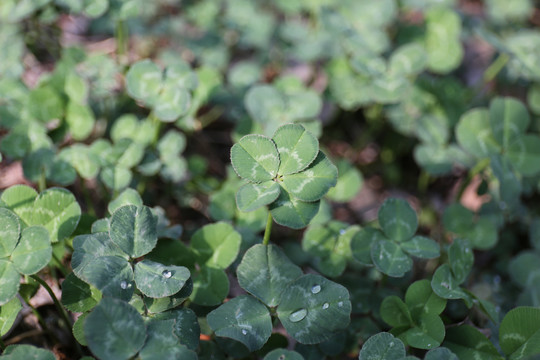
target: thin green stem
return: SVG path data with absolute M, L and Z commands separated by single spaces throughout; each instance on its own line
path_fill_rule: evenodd
M 43 192 L 46 188 L 46 173 L 44 168 L 43 167 L 38 180 L 38 186 L 39 192 Z
M 63 319 L 67 326 L 72 327 L 72 322 L 63 306 L 60 303 L 58 299 L 48 284 L 42 279 L 39 276 L 35 275 L 31 275 L 30 277 L 35 280 L 42 286 L 44 287 L 51 297 L 54 303 L 61 315 Z
M 510 59 L 509 55 L 505 53 L 501 53 L 492 64 L 488 67 L 484 73 L 483 80 L 484 78 L 484 82 L 489 82 L 493 80 L 504 67 L 508 62 Z
M 117 55 L 120 63 L 122 59 L 127 52 L 128 46 L 128 31 L 127 24 L 122 20 L 118 20 L 116 23 L 116 30 L 115 34 L 117 49 Z
M 273 222 L 273 219 L 270 212 L 268 214 L 267 222 L 263 239 L 263 245 L 268 245 L 269 243 L 270 236 Z

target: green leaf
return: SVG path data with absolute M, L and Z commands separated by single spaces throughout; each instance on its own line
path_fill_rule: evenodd
M 190 298 L 195 304 L 206 306 L 215 306 L 220 304 L 227 296 L 229 292 L 229 280 L 224 270 L 203 266 L 199 272 L 192 273 L 193 283 L 193 291 Z
M 5 190 L 2 194 L 0 198 L 5 207 L 13 211 L 22 220 L 23 224 L 21 224 L 23 227 L 32 224 L 33 208 L 34 202 L 38 194 L 33 188 L 25 185 L 14 185 Z
M 80 272 L 80 277 L 95 287 L 102 292 L 103 296 L 108 296 L 128 301 L 131 299 L 133 292 L 133 271 L 131 266 L 126 259 L 118 256 L 102 256 L 97 258 L 86 266 Z
M 362 175 L 358 169 L 352 166 L 349 162 L 344 159 L 340 159 L 337 163 L 338 177 L 336 185 L 328 190 L 327 196 L 332 200 L 338 202 L 346 202 L 352 200 L 357 194 L 361 188 L 364 181 Z
M 76 277 L 74 273 L 69 273 L 62 283 L 62 293 L 61 302 L 69 311 L 82 313 L 90 310 L 96 306 L 101 299 L 101 293 L 97 289 Z
M 64 105 L 62 99 L 56 91 L 51 87 L 45 86 L 43 87 L 37 88 L 31 91 L 27 99 L 27 108 L 31 115 L 41 122 L 46 123 L 51 120 L 55 119 L 59 119 L 62 117 L 64 110 Z
M 537 175 L 540 171 L 540 165 L 537 160 L 540 153 L 540 139 L 538 135 L 525 135 L 515 139 L 511 142 L 506 150 L 506 155 L 512 164 L 512 166 L 525 176 Z
M 288 175 L 283 175 L 283 186 L 291 195 L 297 199 L 308 202 L 316 201 L 326 194 L 330 188 L 336 185 L 337 181 L 337 169 L 327 157 L 320 150 L 315 160 L 303 171 Z
M 162 90 L 155 102 L 154 107 L 154 113 L 157 118 L 164 122 L 173 122 L 189 110 L 191 103 L 191 94 L 184 88 L 179 87 L 175 84 L 171 84 L 165 83 L 162 88 Z
M 11 259 L 15 268 L 21 273 L 25 275 L 31 275 L 36 273 L 46 266 L 52 258 L 52 248 L 50 244 L 49 234 L 46 229 L 40 226 L 33 226 L 23 229 L 20 240 L 17 246 L 11 254 Z
M 475 225 L 473 219 L 474 215 L 473 212 L 466 208 L 462 205 L 458 203 L 454 203 L 447 207 L 444 212 L 443 217 L 443 221 L 444 227 L 448 230 L 460 235 L 465 234 Z
M 486 250 L 492 248 L 496 245 L 498 238 L 498 233 L 497 229 L 494 225 L 492 220 L 487 218 L 480 218 L 477 223 L 473 228 L 469 235 L 465 236 L 467 239 L 471 241 L 474 248 L 482 250 Z
M 87 316 L 90 314 L 88 313 L 82 313 L 76 320 L 73 325 L 72 330 L 73 335 L 77 341 L 78 342 L 82 345 L 84 346 L 88 346 L 88 344 L 85 337 L 84 330 L 83 326 Z
M 415 234 L 418 227 L 418 222 L 416 213 L 409 204 L 408 202 L 402 199 L 388 198 L 381 206 L 378 213 L 379 222 L 383 231 L 389 239 L 400 242 L 410 239 Z
M 179 338 L 172 332 L 176 322 L 174 319 L 168 320 L 162 320 L 152 319 L 147 324 L 147 338 L 145 343 L 139 354 L 140 360 L 159 360 L 163 359 L 180 360 L 198 360 L 196 353 L 183 345 L 179 344 Z
M 445 336 L 445 327 L 443 321 L 438 315 L 434 315 L 430 313 L 423 313 L 419 319 L 419 326 L 416 326 L 408 330 L 405 334 L 405 339 L 410 346 L 422 349 L 431 349 L 440 345 Z
M 268 306 L 273 307 L 278 305 L 282 293 L 288 284 L 302 275 L 302 271 L 298 266 L 294 265 L 278 247 L 273 245 L 265 245 L 259 244 L 250 248 L 245 254 L 241 262 L 237 268 L 237 276 L 239 284 L 242 288 L 256 297 Z
M 430 259 L 438 257 L 440 254 L 440 248 L 438 243 L 433 240 L 426 237 L 420 236 L 415 236 L 410 240 L 406 241 L 400 244 L 402 250 L 412 256 L 425 259 Z
M 518 99 L 497 97 L 491 101 L 489 109 L 489 117 L 494 139 L 506 149 L 513 141 L 521 136 L 526 130 L 530 122 L 529 114 L 525 106 Z
M 443 264 L 436 270 L 433 276 L 431 283 L 432 288 L 435 293 L 439 296 L 446 299 L 459 299 L 468 297 L 466 293 L 459 287 L 460 283 L 454 277 L 448 264 Z
M 127 360 L 136 354 L 143 347 L 146 337 L 146 328 L 143 320 L 135 308 L 123 301 L 114 298 L 104 297 L 101 301 L 87 317 L 83 326 L 86 339 L 89 347 L 93 354 L 104 360 Z
M 0 307 L 0 336 L 2 336 L 9 332 L 17 317 L 19 313 L 22 308 L 21 302 L 18 297 L 14 297 L 8 302 Z
M 266 356 L 262 359 L 265 360 L 304 360 L 304 357 L 298 353 L 294 351 L 291 351 L 283 349 L 275 349 L 266 354 Z
M 272 139 L 275 143 L 280 157 L 279 175 L 287 175 L 297 173 L 307 168 L 316 158 L 319 152 L 319 146 L 317 138 L 305 129 L 302 125 L 296 124 L 286 124 L 277 129 Z
M 80 104 L 84 104 L 88 97 L 88 85 L 85 80 L 74 71 L 71 71 L 66 75 L 64 87 L 64 91 L 71 101 Z
M 185 135 L 177 131 L 170 130 L 162 136 L 159 141 L 157 145 L 157 149 L 159 153 L 160 159 L 164 162 L 168 162 L 169 159 L 173 158 L 177 158 L 184 150 L 186 146 L 186 139 Z
M 49 231 L 51 242 L 55 243 L 64 239 L 71 235 L 77 226 L 81 215 L 81 209 L 74 195 L 68 190 L 61 188 L 50 188 L 39 194 L 35 200 L 33 207 L 33 214 L 32 219 L 29 225 L 41 225 Z
M 94 128 L 95 122 L 95 117 L 90 107 L 86 105 L 83 105 L 70 101 L 67 106 L 66 111 L 66 121 L 69 127 L 73 139 L 78 140 L 83 140 L 87 138 L 92 132 Z
M 400 360 L 404 359 L 406 354 L 403 342 L 389 333 L 383 332 L 371 336 L 364 344 L 359 355 L 359 360 Z
M 126 86 L 128 94 L 134 98 L 143 101 L 147 104 L 154 104 L 161 89 L 163 76 L 162 71 L 157 65 L 150 60 L 146 59 L 132 65 L 126 75 Z
M 197 255 L 197 262 L 214 268 L 223 269 L 227 268 L 236 258 L 238 254 L 241 242 L 241 235 L 229 224 L 222 222 L 206 225 L 194 233 L 191 239 L 191 246 Z
M 280 195 L 276 201 L 270 204 L 269 208 L 275 223 L 295 229 L 300 229 L 307 226 L 319 210 L 320 201 L 312 202 L 305 202 L 291 198 L 286 190 L 282 189 Z
M 181 308 L 161 313 L 156 315 L 156 319 L 165 319 L 176 320 L 173 329 L 181 344 L 194 351 L 198 350 L 199 344 L 200 328 L 197 316 L 190 308 Z
M 423 46 L 416 43 L 409 43 L 401 46 L 394 51 L 389 61 L 389 73 L 393 76 L 404 76 L 415 75 L 423 71 L 427 62 L 427 55 Z
M 183 303 L 192 293 L 193 289 L 193 280 L 190 278 L 178 293 L 174 294 L 174 295 L 162 298 L 156 298 L 144 297 L 143 299 L 144 305 L 149 313 L 157 314 L 177 307 Z
M 110 238 L 115 244 L 127 254 L 134 258 L 142 256 L 148 253 L 156 246 L 157 240 L 157 220 L 148 207 L 144 206 L 125 205 L 116 210 L 111 216 L 110 225 Z
M 427 280 L 419 280 L 410 285 L 405 296 L 405 302 L 412 315 L 413 319 L 420 319 L 421 314 L 429 314 L 438 315 L 442 313 L 446 306 L 446 300 L 436 295 L 433 291 L 430 282 Z
M 139 261 L 135 266 L 134 275 L 134 279 L 138 289 L 145 295 L 154 298 L 160 298 L 170 296 L 179 292 L 186 283 L 190 276 L 189 270 L 185 267 L 172 265 L 168 266 L 148 260 Z
M 464 51 L 460 41 L 461 25 L 461 21 L 457 13 L 446 7 L 433 7 L 425 12 L 426 23 L 426 34 L 425 45 L 428 57 L 428 69 L 434 72 L 445 74 L 453 70 L 459 66 L 464 55 Z
M 512 259 L 509 264 L 508 269 L 509 275 L 511 276 L 512 280 L 524 288 L 526 288 L 532 285 L 534 278 L 540 277 L 540 255 L 535 252 L 529 251 L 524 251 L 519 254 Z
M 373 263 L 377 268 L 380 271 L 392 277 L 402 277 L 404 274 L 412 269 L 412 259 L 404 253 L 399 245 L 391 241 L 386 240 L 382 240 L 373 243 L 371 249 L 371 258 Z
M 236 195 L 236 202 L 240 210 L 246 212 L 252 211 L 269 204 L 273 202 L 278 198 L 281 191 L 281 188 L 277 182 L 270 180 L 259 184 L 247 183 L 240 187 Z
M 4 352 L 4 356 L 9 360 L 24 360 L 28 359 L 37 360 L 56 360 L 55 355 L 51 351 L 43 349 L 30 345 L 11 345 L 6 348 Z
M 342 329 L 348 325 L 350 320 L 351 306 L 349 299 L 349 294 L 346 288 L 319 275 L 308 274 L 301 277 L 289 284 L 283 292 L 277 311 L 278 317 L 289 334 L 300 343 L 307 344 L 313 344 L 321 342 L 329 338 L 334 331 Z
M 424 358 L 424 360 L 459 360 L 457 356 L 448 349 L 443 347 L 438 347 L 440 348 L 433 349 L 427 352 Z
M 116 210 L 125 205 L 134 205 L 138 207 L 142 206 L 143 202 L 141 197 L 137 191 L 131 188 L 127 188 L 108 204 L 108 210 L 110 214 L 113 214 Z
M 231 338 L 244 344 L 251 352 L 260 349 L 266 342 L 270 336 L 272 331 L 272 323 L 269 311 L 265 306 L 253 297 L 246 295 L 240 295 L 230 300 L 208 314 L 207 319 L 209 325 L 215 333 L 219 336 Z
M 449 349 L 460 359 L 498 360 L 503 360 L 494 346 L 486 337 L 475 328 L 469 325 L 462 325 L 448 328 L 443 346 L 447 347 Z
M 524 359 L 531 355 L 536 355 L 540 354 L 540 309 L 531 307 L 518 307 L 509 311 L 502 320 L 499 330 L 499 341 L 502 351 L 511 359 Z
M 17 215 L 8 209 L 4 208 L 0 208 L 0 258 L 4 258 L 9 256 L 12 253 L 16 246 L 20 235 L 21 226 Z
M 4 305 L 14 297 L 17 293 L 19 289 L 20 275 L 11 262 L 1 259 L 0 260 L 0 279 L 2 279 L 1 289 L 0 294 L 0 306 Z
M 381 318 L 388 324 L 393 327 L 409 327 L 414 325 L 413 318 L 412 320 L 411 314 L 407 306 L 399 297 L 395 296 L 387 296 L 381 304 L 380 310 Z
M 231 149 L 231 162 L 234 169 L 239 176 L 253 182 L 264 182 L 272 179 L 277 175 L 280 163 L 278 151 L 274 142 L 270 139 L 261 135 L 250 134 L 243 137 Z
M 491 128 L 489 116 L 487 109 L 482 108 L 470 110 L 462 115 L 456 127 L 456 137 L 460 146 L 472 155 L 478 158 L 487 157 L 492 154 L 500 152 L 500 146 L 496 141 L 493 135 Z
M 71 265 L 74 272 L 80 279 L 87 280 L 81 275 L 84 273 L 84 269 L 89 266 L 92 267 L 94 262 L 99 258 L 103 256 L 118 256 L 122 257 L 127 261 L 129 257 L 123 252 L 111 241 L 108 233 L 104 232 L 100 232 L 89 235 L 80 235 L 74 238 L 73 243 L 74 252 L 72 253 Z
M 351 241 L 351 248 L 352 254 L 355 260 L 359 261 L 362 265 L 373 265 L 371 257 L 371 248 L 374 243 L 386 240 L 385 235 L 378 229 L 367 227 L 362 229 L 357 233 L 354 236 Z
M 451 269 L 455 279 L 459 284 L 463 283 L 470 272 L 473 266 L 474 260 L 474 255 L 471 248 L 469 243 L 467 241 L 460 239 L 454 239 L 454 242 L 450 246 L 448 250 L 448 257 Z

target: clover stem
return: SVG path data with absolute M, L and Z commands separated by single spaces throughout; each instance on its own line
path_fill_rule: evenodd
M 44 168 L 43 167 L 38 180 L 38 186 L 39 192 L 43 192 L 46 188 L 46 173 Z
M 473 179 L 474 177 L 480 173 L 489 166 L 490 162 L 490 158 L 486 158 L 488 159 L 481 160 L 470 170 L 468 175 L 467 178 L 463 182 L 460 187 L 457 194 L 457 197 L 458 201 L 462 197 L 465 190 L 470 183 Z
M 64 277 L 68 275 L 69 271 L 67 269 L 63 264 L 60 258 L 53 252 L 52 256 L 55 261 L 57 262 L 57 266 L 60 271 L 64 276 Z
M 268 245 L 270 237 L 271 229 L 272 229 L 273 219 L 270 212 L 268 214 L 267 222 L 264 235 L 263 241 L 263 245 Z
M 121 58 L 125 55 L 127 51 L 127 47 L 128 31 L 127 24 L 122 20 L 118 20 L 116 23 L 115 34 L 117 49 L 118 62 L 121 62 Z
M 42 286 L 44 287 L 51 297 L 55 305 L 59 311 L 63 319 L 67 326 L 72 327 L 72 323 L 67 313 L 50 287 L 45 281 L 38 276 L 36 275 L 30 275 L 30 277 L 36 281 Z
M 509 55 L 505 53 L 501 53 L 492 64 L 488 67 L 484 73 L 483 80 L 484 78 L 484 82 L 489 82 L 493 80 L 497 75 L 504 67 L 510 59 Z

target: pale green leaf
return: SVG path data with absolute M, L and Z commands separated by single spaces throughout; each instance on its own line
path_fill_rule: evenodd
M 402 250 L 412 256 L 425 259 L 437 258 L 440 254 L 440 248 L 438 243 L 431 239 L 423 236 L 414 236 L 413 238 L 400 244 Z
M 311 202 L 318 200 L 327 193 L 330 188 L 336 185 L 337 181 L 337 169 L 327 157 L 320 150 L 315 160 L 303 171 L 288 175 L 283 175 L 283 187 L 295 198 L 302 201 Z
M 259 184 L 247 183 L 240 187 L 236 195 L 236 202 L 240 210 L 246 212 L 253 211 L 261 207 L 269 204 L 273 202 L 278 198 L 281 191 L 281 188 L 277 182 L 270 180 Z
M 9 256 L 12 253 L 16 246 L 20 235 L 21 225 L 17 216 L 11 210 L 4 208 L 0 208 L 0 258 L 4 258 Z
M 0 306 L 2 306 L 15 297 L 19 289 L 20 277 L 19 273 L 11 262 L 1 259 L 0 260 L 0 277 L 1 281 L 0 288 Z
M 410 257 L 402 251 L 399 245 L 394 242 L 386 240 L 382 240 L 373 243 L 371 250 L 371 258 L 373 263 L 377 268 L 380 271 L 392 277 L 402 277 L 404 274 L 412 269 L 412 261 Z
M 286 190 L 282 189 L 279 198 L 269 206 L 272 216 L 275 222 L 281 225 L 296 229 L 306 227 L 317 213 L 319 209 L 320 201 L 312 202 L 306 202 L 294 199 L 290 197 Z
M 277 175 L 280 163 L 279 155 L 275 143 L 270 139 L 264 136 L 251 134 L 243 137 L 231 149 L 231 160 L 233 168 L 239 176 L 253 182 L 261 182 L 271 180 Z
M 272 139 L 275 143 L 280 157 L 280 164 L 278 174 L 285 176 L 291 174 L 297 173 L 307 168 L 316 158 L 319 152 L 319 146 L 317 138 L 305 129 L 302 125 L 296 124 L 286 124 L 277 129 Z
M 462 148 L 472 155 L 478 158 L 487 157 L 492 154 L 500 152 L 500 146 L 496 141 L 493 135 L 490 124 L 489 113 L 485 108 L 470 110 L 462 115 L 455 129 L 457 141 Z
M 0 336 L 2 336 L 9 332 L 15 321 L 22 307 L 21 301 L 17 297 L 13 297 L 9 302 L 0 306 Z
M 191 246 L 197 255 L 197 263 L 220 269 L 225 269 L 235 260 L 238 254 L 241 242 L 241 235 L 229 224 L 222 222 L 210 224 L 204 226 L 193 234 L 191 241 Z
M 52 249 L 48 232 L 43 226 L 31 226 L 26 228 L 22 232 L 21 237 L 19 242 L 11 255 L 11 259 L 15 268 L 21 273 L 25 275 L 31 275 L 36 273 L 46 266 L 52 258 Z
M 362 347 L 359 356 L 359 360 L 400 360 L 404 359 L 406 354 L 405 347 L 402 341 L 395 337 L 389 333 L 384 332 L 373 335 L 369 338 Z

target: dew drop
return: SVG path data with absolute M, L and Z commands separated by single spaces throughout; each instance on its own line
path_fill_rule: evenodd
M 162 273 L 163 277 L 167 278 L 171 278 L 172 274 L 173 273 L 169 270 L 164 270 Z
M 325 303 L 322 305 L 322 309 L 328 309 L 329 308 L 329 304 L 328 303 Z
M 243 335 L 247 335 L 247 330 L 246 329 L 242 329 L 242 333 Z
M 338 307 L 342 307 L 343 306 L 343 302 L 341 300 L 338 304 Z
M 307 315 L 307 310 L 302 308 L 302 309 L 295 311 L 289 315 L 289 320 L 292 322 L 298 322 L 304 319 Z
M 127 289 L 128 285 L 126 281 L 122 281 L 120 284 L 120 287 L 123 289 Z
M 393 347 L 394 346 L 394 342 L 390 342 L 389 345 L 389 347 Z
M 311 292 L 314 294 L 316 294 L 320 292 L 321 290 L 321 286 L 319 285 L 315 285 L 311 288 Z
M 346 232 L 346 230 L 344 229 L 342 229 L 339 231 L 340 235 L 344 235 Z

